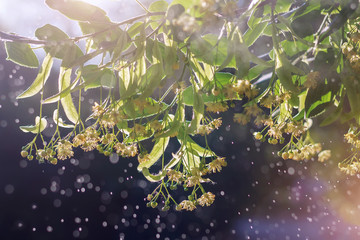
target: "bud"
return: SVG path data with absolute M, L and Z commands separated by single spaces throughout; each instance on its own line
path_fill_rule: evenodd
M 52 153 L 52 149 L 48 148 L 46 150 L 46 154 L 50 155 Z
M 282 158 L 285 160 L 289 158 L 289 153 L 285 152 L 282 153 Z
M 148 194 L 147 196 L 147 200 L 150 201 L 152 200 L 153 196 L 152 194 Z
M 28 156 L 28 152 L 23 150 L 22 152 L 21 150 L 21 156 L 24 158 Z
M 103 154 L 104 152 L 103 147 L 102 149 L 101 145 L 97 145 L 96 149 L 100 152 L 99 153 Z
M 257 141 L 258 140 L 262 139 L 263 136 L 262 135 L 260 132 L 254 132 L 254 137 Z
M 171 208 L 169 206 L 165 206 L 160 210 L 163 211 L 167 211 Z
M 152 208 L 156 208 L 158 204 L 157 202 L 151 202 L 151 206 Z
M 51 157 L 50 156 L 49 161 L 50 163 L 54 165 L 56 165 L 58 161 L 57 158 Z

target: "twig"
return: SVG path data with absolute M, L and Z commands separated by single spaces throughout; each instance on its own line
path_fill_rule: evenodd
M 97 32 L 67 39 L 68 40 L 55 41 L 37 40 L 13 34 L 6 33 L 2 31 L 0 31 L 0 41 L 6 42 L 8 41 L 25 43 L 39 45 L 51 45 L 62 42 L 68 41 L 72 41 L 76 42 L 82 39 L 96 36 L 97 35 L 110 30 L 115 27 L 127 24 L 129 24 L 142 18 L 151 16 L 160 15 L 165 15 L 165 12 L 148 12 L 148 13 L 131 18 L 121 22 L 112 24 L 111 26 Z
M 0 31 L 0 41 L 4 41 L 4 42 L 8 41 L 15 42 L 19 42 L 33 44 L 37 44 L 44 45 L 48 43 L 48 41 L 38 40 L 31 39 L 26 37 L 20 36 L 14 34 L 10 34 Z
M 150 13 L 150 11 L 138 0 L 134 0 L 148 13 Z

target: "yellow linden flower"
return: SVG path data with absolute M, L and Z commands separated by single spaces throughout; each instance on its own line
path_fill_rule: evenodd
M 327 161 L 331 156 L 331 150 L 325 150 L 321 151 L 318 155 L 318 161 L 321 162 Z
M 277 126 L 272 126 L 274 127 L 270 127 L 270 129 L 268 131 L 269 136 L 274 138 L 276 139 L 280 139 L 282 137 L 282 133 L 281 129 Z
M 141 163 L 146 162 L 150 160 L 149 155 L 150 154 L 139 154 L 138 157 L 138 161 L 141 165 Z
M 216 102 L 218 103 L 206 103 L 206 110 L 209 112 L 217 113 L 218 112 L 224 112 L 228 110 L 228 105 L 226 103 L 220 102 Z
M 72 143 L 67 140 L 63 140 L 59 142 L 57 146 L 57 156 L 59 160 L 64 160 L 73 156 L 74 154 L 74 152 L 72 150 Z
M 205 193 L 196 201 L 200 204 L 198 205 L 205 206 L 209 206 L 213 203 L 215 199 L 215 195 L 213 193 L 209 192 Z
M 101 116 L 104 112 L 104 108 L 101 106 L 96 102 L 95 103 L 93 107 L 92 106 L 93 116 L 96 118 Z
M 182 181 L 180 180 L 182 177 L 183 176 L 181 172 L 171 169 L 167 171 L 168 179 L 171 181 L 177 182 L 178 183 Z
M 235 113 L 233 119 L 234 121 L 243 125 L 246 125 L 250 120 L 250 116 L 246 115 L 242 113 Z
M 256 105 L 258 104 L 253 104 L 249 106 L 247 106 L 245 107 L 245 111 L 246 115 L 250 117 L 252 116 L 256 117 L 257 116 L 264 111 Z
M 196 210 L 196 207 L 193 201 L 185 200 L 184 200 L 177 206 L 180 206 L 176 209 L 179 210 L 193 211 L 195 208 Z
M 84 144 L 86 141 L 86 136 L 83 134 L 78 134 L 73 138 L 72 142 L 73 140 L 73 146 L 76 147 L 77 147 Z
M 351 144 L 355 142 L 356 141 L 356 137 L 354 133 L 353 132 L 349 132 L 345 134 L 344 133 L 344 137 L 347 142 L 347 143 L 351 143 Z
M 208 166 L 209 171 L 214 173 L 218 171 L 219 172 L 223 169 L 221 168 L 227 166 L 227 162 L 226 162 L 224 157 L 218 157 L 218 158 L 209 163 Z
M 216 118 L 218 119 L 214 119 L 214 120 L 210 122 L 210 126 L 211 125 L 216 129 L 218 129 L 222 124 L 222 119 L 220 118 Z

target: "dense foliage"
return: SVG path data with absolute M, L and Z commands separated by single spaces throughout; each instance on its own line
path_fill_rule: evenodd
M 159 201 L 163 203 L 163 211 L 168 209 L 173 202 L 178 210 L 194 210 L 198 205 L 209 206 L 214 202 L 215 195 L 205 191 L 203 184 L 212 181 L 206 176 L 221 171 L 227 164 L 225 158 L 215 155 L 205 138 L 222 124 L 221 118 L 214 118 L 214 113 L 225 112 L 237 101 L 243 102 L 243 112 L 234 114 L 234 121 L 243 124 L 253 123 L 263 127 L 262 131 L 253 133 L 256 140 L 283 145 L 277 154 L 284 159 L 305 160 L 315 158 L 324 162 L 332 156 L 330 150 L 322 150 L 322 144 L 314 142 L 309 133 L 314 117 L 322 116 L 320 126 L 325 126 L 338 121 L 349 125 L 349 132 L 345 134 L 346 141 L 351 144 L 351 155 L 338 165 L 347 174 L 354 175 L 360 171 L 360 164 L 357 157 L 360 146 L 359 134 L 360 112 L 360 86 L 358 78 L 360 71 L 360 13 L 358 0 L 310 0 L 306 1 L 268 0 L 253 1 L 249 6 L 241 8 L 236 1 L 224 0 L 194 0 L 154 1 L 148 8 L 137 1 L 144 10 L 144 14 L 119 23 L 112 22 L 102 9 L 84 2 L 72 0 L 46 0 L 46 5 L 79 23 L 83 36 L 71 37 L 55 26 L 47 24 L 35 31 L 37 40 L 0 32 L 0 39 L 5 42 L 8 59 L 22 66 L 35 68 L 39 67 L 39 73 L 31 85 L 16 98 L 23 99 L 39 94 L 41 98 L 39 114 L 34 125 L 20 127 L 22 131 L 35 134 L 34 139 L 22 148 L 21 156 L 53 164 L 74 156 L 74 148 L 78 147 L 86 151 L 96 150 L 108 157 L 116 153 L 123 157 L 138 157 L 138 169 L 150 181 L 159 183 L 158 187 L 147 197 L 149 206 L 156 207 Z M 61 59 L 58 81 L 58 93 L 51 96 L 47 93 L 46 84 L 53 66 L 53 58 Z M 57 128 L 50 139 L 44 139 L 42 131 L 48 127 L 48 121 L 42 112 L 44 104 L 53 104 L 53 120 Z M 86 92 L 97 90 L 97 100 L 91 108 L 91 114 L 87 116 L 83 99 Z M 178 187 L 190 189 L 188 199 L 178 203 L 170 193 Z M 176 139 L 180 147 L 168 160 L 164 154 L 171 138 Z M 47 54 L 40 67 L 37 57 L 33 51 L 34 47 L 42 47 Z M 194 141 L 194 135 L 204 135 L 206 146 L 202 147 Z M 151 173 L 149 168 L 161 167 L 158 173 Z M 263 46 L 265 41 L 270 42 L 268 46 Z

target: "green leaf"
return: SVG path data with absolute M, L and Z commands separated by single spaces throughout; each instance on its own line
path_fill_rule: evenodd
M 332 91 L 329 91 L 327 87 L 323 85 L 313 89 L 309 89 L 308 92 L 305 102 L 305 109 L 307 118 L 314 117 L 320 114 L 327 108 L 329 104 L 332 99 Z
M 55 109 L 53 113 L 53 119 L 54 123 L 60 127 L 67 128 L 73 128 L 76 126 L 74 125 L 64 123 L 63 119 L 59 117 L 58 110 L 59 109 Z
M 180 149 L 173 157 L 163 168 L 158 174 L 152 174 L 150 173 L 148 168 L 145 167 L 141 170 L 143 174 L 148 180 L 152 182 L 156 182 L 160 181 L 166 176 L 167 170 L 173 168 L 181 159 L 182 158 L 178 156 L 180 151 Z
M 146 74 L 142 76 L 141 82 L 142 84 L 142 89 L 144 89 L 143 93 L 140 95 L 145 98 L 151 96 L 154 92 L 159 86 L 161 82 L 165 75 L 164 74 L 162 63 L 158 63 L 151 66 L 146 70 Z
M 121 98 L 125 99 L 127 94 L 127 89 L 128 89 L 131 82 L 130 68 L 129 67 L 125 67 L 119 70 L 119 89 Z
M 159 159 L 163 154 L 165 150 L 168 145 L 170 138 L 171 137 L 164 137 L 166 138 L 161 138 L 157 139 L 150 153 L 149 154 L 149 160 L 144 162 L 140 163 L 137 168 L 138 171 L 142 171 L 144 167 L 145 168 L 149 168 L 159 160 Z
M 42 65 L 36 78 L 29 88 L 27 89 L 16 98 L 18 99 L 25 98 L 33 96 L 39 92 L 43 87 L 48 79 L 53 64 L 53 60 L 49 53 L 44 59 Z
M 146 179 L 150 181 L 151 182 L 158 182 L 162 180 L 166 175 L 167 172 L 165 171 L 160 171 L 160 173 L 155 175 L 150 173 L 148 168 L 145 167 L 141 170 Z
M 255 6 L 256 5 L 260 4 L 260 1 L 255 2 L 254 9 L 251 13 L 247 23 L 250 29 L 252 29 L 260 22 L 262 17 L 264 17 L 264 7 L 259 7 Z
M 263 22 L 256 24 L 256 26 L 252 29 L 249 28 L 246 32 L 243 37 L 245 43 L 249 48 L 252 44 L 256 43 L 255 42 L 263 32 L 267 26 L 268 24 L 268 22 Z
M 40 28 L 35 31 L 35 35 L 38 39 L 48 41 L 54 41 L 54 43 L 51 47 L 46 45 L 44 48 L 46 52 L 51 54 L 55 58 L 63 59 L 62 66 L 66 67 L 70 67 L 70 64 L 78 58 L 84 55 L 81 50 L 73 41 L 69 40 L 69 36 L 64 32 L 60 29 L 50 24 L 47 24 Z
M 121 57 L 121 53 L 125 50 L 127 45 L 131 45 L 129 43 L 129 37 L 127 33 L 122 31 L 116 43 L 116 46 L 113 51 L 112 56 L 112 61 L 114 62 L 120 58 Z
M 109 22 L 109 18 L 106 16 L 106 12 L 103 10 L 93 5 L 81 1 L 73 0 L 45 0 L 45 3 L 51 8 L 57 10 L 69 18 L 75 20 L 79 21 L 102 22 Z
M 275 9 L 274 9 L 277 14 L 282 13 L 284 13 L 289 11 L 291 6 L 293 3 L 293 1 L 285 0 L 277 0 L 275 5 Z M 272 10 L 272 5 L 274 4 L 266 4 L 264 7 L 264 15 L 270 14 Z
M 149 8 L 147 9 L 151 12 L 164 12 L 166 11 L 168 7 L 168 3 L 166 1 L 162 0 L 158 1 L 156 1 L 150 4 Z M 152 16 L 151 15 L 150 20 L 154 22 L 151 22 L 150 25 L 153 30 L 155 30 L 159 25 L 159 21 L 165 17 L 161 16 Z
M 79 25 L 83 34 L 88 35 L 92 34 L 92 36 L 87 39 L 86 46 L 87 49 L 97 49 L 101 48 L 112 49 L 117 48 L 118 42 L 121 38 L 126 38 L 126 44 L 124 44 L 124 49 L 128 48 L 131 45 L 127 43 L 130 39 L 127 33 L 120 28 L 114 25 L 114 23 L 108 22 L 110 23 L 94 22 L 79 22 Z
M 110 88 L 114 88 L 116 84 L 116 78 L 114 72 L 107 68 L 100 70 L 99 74 L 95 74 L 89 77 L 89 74 L 87 73 L 86 72 L 83 76 L 84 79 L 88 84 L 85 85 L 85 90 L 101 87 Z
M 305 111 L 303 108 L 301 111 L 296 114 L 293 118 L 295 121 L 300 121 L 304 119 L 305 117 Z
M 42 101 L 44 102 L 41 103 L 46 104 L 53 103 L 59 101 L 59 100 L 67 95 L 72 92 L 76 90 L 79 90 L 74 86 L 76 86 L 80 79 L 81 75 L 81 71 L 79 69 L 76 74 L 77 74 L 77 76 L 75 80 L 70 84 L 70 86 L 56 94 Z M 81 89 L 83 88 L 82 86 Z
M 281 45 L 284 50 L 285 53 L 290 57 L 291 57 L 295 55 L 300 53 L 301 52 L 306 52 L 304 51 L 308 50 L 309 46 L 299 41 L 293 41 L 285 40 L 281 42 Z
M 123 120 L 129 121 L 132 120 L 147 118 L 157 114 L 163 111 L 169 107 L 170 106 L 163 102 L 159 102 L 151 98 L 146 98 L 145 101 L 146 101 L 148 105 L 149 106 L 145 108 L 136 104 L 135 105 L 133 101 L 121 101 L 117 102 L 116 106 L 118 107 L 118 111 L 120 111 L 126 114 L 127 115 Z
M 70 121 L 75 124 L 78 122 L 79 118 L 78 112 L 74 104 L 70 93 L 62 98 L 61 99 L 61 103 L 64 110 L 65 114 Z M 59 81 L 59 92 L 61 92 L 70 86 L 72 69 L 66 69 L 62 67 L 60 68 Z
M 7 60 L 9 60 L 19 65 L 26 67 L 32 68 L 36 68 L 39 66 L 39 62 L 35 54 L 31 48 L 29 44 L 24 43 L 12 42 L 7 41 L 6 43 L 5 41 L 5 47 L 7 55 Z
M 247 76 L 246 77 L 248 80 L 252 80 L 258 77 L 266 70 L 270 68 L 269 66 L 265 65 L 257 65 L 249 69 L 249 72 Z M 274 64 L 274 61 L 269 61 L 270 64 Z
M 133 24 L 132 24 L 130 28 L 129 28 L 127 32 L 130 38 L 133 38 L 139 34 L 141 34 L 142 30 L 143 32 L 145 28 L 145 23 L 143 22 L 137 22 Z
M 154 131 L 150 130 L 149 131 L 151 132 L 149 132 L 145 135 L 138 136 L 134 137 L 135 138 L 129 136 L 124 139 L 123 142 L 124 143 L 134 143 L 134 142 L 138 143 L 142 141 L 146 140 L 152 137 L 153 137 L 154 133 Z M 131 130 L 132 129 L 122 129 L 122 133 L 123 132 L 127 134 L 129 134 Z
M 192 9 L 192 5 L 193 7 L 194 5 L 199 3 L 199 0 L 173 0 L 170 5 L 170 7 L 178 4 L 182 5 L 185 9 Z
M 111 74 L 111 70 L 109 69 L 101 69 L 96 65 L 86 65 L 82 70 L 82 75 L 81 75 L 84 81 L 84 85 L 86 90 L 87 90 L 87 86 L 91 86 L 89 88 L 101 87 L 101 79 L 104 74 L 109 71 L 110 71 Z
M 219 41 L 217 35 L 212 34 L 208 34 L 191 41 L 190 48 L 191 51 L 197 59 L 199 61 L 201 61 L 211 65 L 222 66 L 221 68 L 230 67 L 235 67 L 235 61 L 232 57 L 228 57 L 230 52 L 231 53 L 234 51 L 226 38 L 221 38 Z M 226 64 L 222 63 L 226 62 Z
M 314 11 L 320 9 L 320 7 L 321 5 L 319 0 L 315 0 L 317 1 L 308 1 L 296 10 L 294 16 L 293 15 L 292 20 L 294 20 L 299 17 L 306 15 L 306 14 Z
M 193 154 L 198 157 L 213 157 L 217 156 L 214 152 L 209 149 L 204 148 L 197 144 L 190 136 L 186 135 L 184 136 L 183 134 L 179 134 L 177 138 L 180 144 L 185 145 L 186 149 L 186 150 L 190 152 L 190 154 Z
M 213 81 L 216 81 L 217 85 L 222 90 L 222 86 L 228 84 L 233 79 L 234 75 L 230 73 L 218 72 L 216 72 Z M 189 86 L 183 91 L 182 96 L 185 105 L 192 106 L 194 105 L 194 94 L 192 86 Z M 204 103 L 211 102 L 215 102 L 219 100 L 220 99 L 226 100 L 230 100 L 232 99 L 225 98 L 221 93 L 219 96 L 215 96 L 211 94 L 208 95 L 204 93 L 203 92 L 202 97 Z M 240 100 L 239 96 L 231 100 Z
M 152 3 L 151 3 L 148 9 L 151 12 L 159 12 L 166 11 L 168 7 L 168 3 L 167 2 L 163 0 L 158 0 L 160 1 L 156 1 Z
M 329 112 L 328 108 L 326 113 L 328 113 L 326 118 L 320 123 L 320 127 L 322 127 L 327 126 L 331 124 L 340 118 L 342 114 L 343 110 L 342 104 L 340 104 L 335 110 L 329 113 L 327 112 Z
M 272 26 L 272 35 L 274 50 L 276 61 L 275 67 L 275 71 L 279 80 L 281 84 L 285 89 L 290 91 L 291 93 L 295 94 L 299 93 L 299 91 L 292 79 L 292 73 L 294 73 L 298 75 L 302 75 L 306 74 L 300 69 L 291 64 L 291 63 L 282 50 L 279 45 L 280 38 L 278 36 L 276 27 L 273 23 Z
M 88 61 L 92 59 L 98 55 L 103 53 L 108 49 L 104 48 L 101 48 L 94 51 L 84 55 L 74 60 L 73 62 L 67 63 L 69 65 L 66 67 L 76 68 L 74 67 L 82 66 Z
M 163 34 L 164 38 L 164 59 L 166 59 L 166 61 L 163 61 L 164 69 L 165 74 L 168 76 L 172 76 L 174 72 L 174 64 L 178 64 L 177 61 L 178 61 L 177 50 L 177 46 L 176 42 L 171 40 L 166 34 Z
M 35 35 L 36 37 L 41 40 L 52 41 L 57 41 L 68 40 L 69 38 L 69 36 L 64 32 L 60 29 L 50 24 L 47 24 L 43 26 L 37 29 L 36 28 Z
M 201 160 L 200 162 L 200 157 L 194 154 L 190 154 L 192 153 L 188 154 L 185 154 L 183 162 L 184 160 L 185 165 L 187 165 L 187 166 L 191 171 L 194 168 L 199 168 L 200 164 Z
M 20 126 L 20 129 L 24 132 L 30 132 L 36 134 L 40 133 L 41 132 L 46 128 L 47 124 L 47 120 L 45 118 L 41 118 L 41 121 L 39 116 L 38 115 L 35 119 L 35 125 L 24 126 Z

